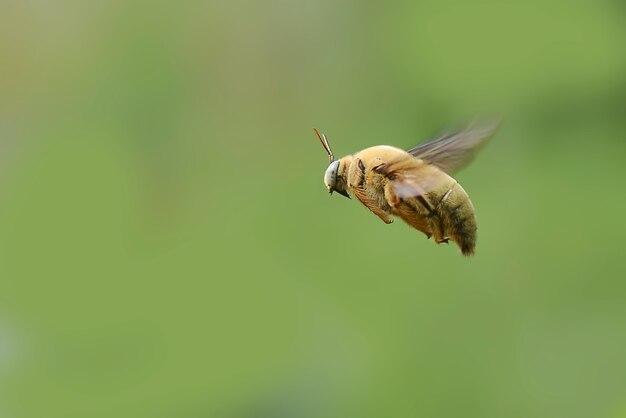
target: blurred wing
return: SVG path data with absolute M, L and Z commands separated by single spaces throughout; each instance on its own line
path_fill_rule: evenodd
M 427 179 L 409 174 L 400 176 L 391 182 L 393 190 L 397 197 L 404 199 L 407 198 L 425 195 L 437 187 L 437 185 L 433 179 Z
M 446 173 L 451 174 L 469 163 L 474 157 L 475 153 L 483 147 L 492 137 L 503 119 L 499 118 L 493 120 L 476 122 L 472 122 L 462 129 L 445 134 L 438 138 L 422 144 L 410 149 L 407 152 L 423 161 L 438 167 Z

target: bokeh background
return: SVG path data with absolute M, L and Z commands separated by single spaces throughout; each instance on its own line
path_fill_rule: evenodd
M 0 417 L 217 417 L 236 418 L 417 417 L 626 418 L 626 272 L 625 249 L 626 8 L 622 1 L 350 1 L 148 1 L 8 0 L 0 5 Z M 321 180 L 328 161 L 311 128 L 325 131 L 339 156 L 381 143 L 409 148 L 458 120 L 485 110 L 507 113 L 506 124 L 473 164 L 456 176 L 473 198 L 479 221 L 478 254 L 464 259 L 454 246 L 437 246 L 400 222 L 386 226 L 356 202 L 327 194 Z

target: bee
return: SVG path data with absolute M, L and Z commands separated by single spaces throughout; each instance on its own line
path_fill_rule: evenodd
M 396 216 L 412 227 L 423 233 L 438 244 L 447 243 L 451 240 L 458 245 L 462 254 L 466 256 L 474 254 L 477 240 L 477 224 L 474 207 L 467 193 L 451 175 L 471 161 L 476 151 L 483 147 L 494 134 L 501 120 L 469 124 L 462 129 L 448 133 L 407 150 L 386 145 L 374 146 L 336 160 L 326 136 L 313 129 L 328 154 L 330 163 L 324 175 L 324 182 L 330 194 L 336 192 L 348 198 L 352 195 L 386 224 L 391 224 Z

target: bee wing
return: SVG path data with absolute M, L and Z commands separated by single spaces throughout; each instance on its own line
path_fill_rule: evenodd
M 410 174 L 402 174 L 395 178 L 391 183 L 395 194 L 400 198 L 407 198 L 425 195 L 436 188 L 441 184 L 433 177 L 426 178 L 417 176 Z
M 475 121 L 471 122 L 461 129 L 447 133 L 435 139 L 419 145 L 406 151 L 416 157 L 430 164 L 437 166 L 446 173 L 451 174 L 468 164 L 473 159 L 476 152 L 482 148 L 492 137 L 501 123 L 502 118 L 485 121 Z

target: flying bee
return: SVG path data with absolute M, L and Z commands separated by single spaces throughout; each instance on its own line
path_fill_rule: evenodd
M 393 223 L 394 216 L 399 217 L 410 226 L 424 233 L 428 239 L 433 238 L 437 244 L 447 243 L 450 239 L 458 245 L 463 255 L 472 255 L 475 250 L 477 235 L 477 224 L 474 207 L 466 192 L 451 175 L 471 161 L 475 153 L 493 136 L 501 120 L 470 124 L 461 130 L 449 133 L 407 150 L 385 145 L 371 147 L 336 161 L 326 136 L 313 129 L 329 156 L 330 163 L 324 175 L 324 182 L 330 194 L 336 192 L 348 198 L 353 195 L 366 207 L 387 224 Z

